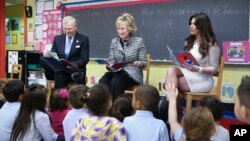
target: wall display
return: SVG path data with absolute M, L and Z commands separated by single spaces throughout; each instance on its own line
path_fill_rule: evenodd
M 10 73 L 12 68 L 12 64 L 18 64 L 18 52 L 16 51 L 9 51 L 8 54 L 8 73 Z
M 54 37 L 55 36 L 61 34 L 62 30 L 61 23 L 62 20 L 61 15 L 61 11 L 59 10 L 45 10 L 47 11 L 43 11 L 43 25 L 42 29 L 43 33 L 43 43 L 44 45 L 48 44 L 52 44 Z
M 8 31 L 8 26 L 9 18 L 5 18 L 5 31 Z
M 19 31 L 20 20 L 19 17 L 13 17 L 11 18 L 7 18 L 10 19 L 6 21 L 6 24 L 7 28 L 6 26 L 7 31 Z
M 24 32 L 24 27 L 22 25 L 20 28 L 20 32 L 23 36 Z
M 17 44 L 17 39 L 18 35 L 16 34 L 12 34 L 12 44 Z
M 223 54 L 225 61 L 225 62 L 234 63 L 246 63 L 250 62 L 250 42 L 248 41 L 224 41 L 223 44 Z
M 5 34 L 5 44 L 10 44 L 10 34 Z

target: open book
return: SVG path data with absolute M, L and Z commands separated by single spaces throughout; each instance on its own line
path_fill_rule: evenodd
M 68 69 L 73 72 L 79 72 L 80 71 L 78 67 L 74 64 L 64 59 L 60 59 L 56 52 L 48 52 L 48 56 L 49 56 L 53 59 L 61 63 Z
M 199 67 L 199 63 L 198 62 L 193 56 L 190 52 L 186 51 L 172 51 L 172 49 L 168 46 L 167 46 L 170 56 L 170 57 L 176 65 L 182 66 L 180 65 L 184 64 L 193 65 L 198 65 Z
M 110 65 L 110 64 L 107 60 L 100 58 L 94 60 L 99 64 L 105 64 L 109 66 L 113 71 L 118 71 L 122 69 L 124 67 L 130 64 L 133 64 L 133 62 L 127 62 L 117 63 L 113 65 Z

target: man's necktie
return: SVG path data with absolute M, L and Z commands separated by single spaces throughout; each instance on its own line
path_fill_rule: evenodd
M 67 59 L 71 48 L 72 42 L 72 37 L 67 37 L 67 39 L 65 49 L 65 55 Z

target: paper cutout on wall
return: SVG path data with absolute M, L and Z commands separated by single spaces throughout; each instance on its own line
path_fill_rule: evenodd
M 234 98 L 235 94 L 234 93 L 235 89 L 232 82 L 224 82 L 222 88 L 222 92 L 221 97 L 222 95 L 222 101 L 226 103 L 232 103 L 234 102 Z

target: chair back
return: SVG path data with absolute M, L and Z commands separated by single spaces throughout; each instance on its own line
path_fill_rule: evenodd
M 148 85 L 149 83 L 150 69 L 151 59 L 150 54 L 147 54 L 146 57 L 147 61 L 147 65 L 143 70 L 145 74 L 145 84 Z
M 22 79 L 22 66 L 23 68 L 22 64 L 12 64 L 12 68 L 10 76 L 11 80 L 12 79 L 17 76 L 17 79 L 20 80 Z
M 158 104 L 157 107 L 153 113 L 155 117 L 162 120 L 166 123 L 168 122 L 168 106 L 169 102 L 167 101 L 165 96 L 160 96 L 160 99 Z
M 211 93 L 213 93 L 217 95 L 218 96 L 216 96 L 219 100 L 220 98 L 222 83 L 222 79 L 224 67 L 224 59 L 222 56 L 220 60 L 219 69 L 218 71 L 215 75 L 214 73 L 214 78 L 218 79 L 217 80 L 217 83 L 212 89 L 210 92 Z
M 146 76 L 142 79 L 145 80 L 145 84 L 148 85 L 149 83 L 150 70 L 150 66 L 151 60 L 150 54 L 147 54 L 146 56 L 147 62 L 147 66 L 143 69 L 143 73 L 146 74 L 142 76 Z M 138 85 L 137 85 L 130 87 L 125 90 L 126 93 L 131 93 L 132 94 L 134 90 Z

